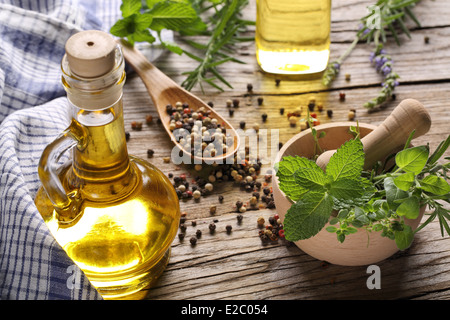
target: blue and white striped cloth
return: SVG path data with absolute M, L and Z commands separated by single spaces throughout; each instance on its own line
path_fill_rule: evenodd
M 77 31 L 89 29 L 101 29 L 107 31 L 114 21 L 120 17 L 120 0 L 0 0 L 0 299 L 21 300 L 30 299 L 102 299 L 83 274 L 75 286 L 71 281 L 79 270 L 74 269 L 74 264 L 56 242 L 45 225 L 34 203 L 34 197 L 40 184 L 37 172 L 38 163 L 44 147 L 54 139 L 68 125 L 66 97 L 61 82 L 60 62 L 64 54 L 64 45 L 68 38 Z

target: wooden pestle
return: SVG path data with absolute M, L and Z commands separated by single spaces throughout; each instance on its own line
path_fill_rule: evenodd
M 414 139 L 428 132 L 431 125 L 431 119 L 429 113 L 421 103 L 413 99 L 406 99 L 401 102 L 385 120 L 373 131 L 361 139 L 365 154 L 365 159 L 364 170 L 370 170 L 376 162 L 384 159 L 397 148 L 402 147 L 406 143 L 411 132 L 415 129 Z M 324 170 L 330 159 L 337 150 L 329 150 L 321 154 L 316 161 L 316 164 Z

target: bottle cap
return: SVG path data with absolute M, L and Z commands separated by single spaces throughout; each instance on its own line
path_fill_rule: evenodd
M 80 77 L 91 78 L 99 77 L 107 73 L 113 69 L 115 65 L 115 50 L 117 45 L 112 36 L 106 32 L 95 30 L 89 30 L 76 33 L 67 40 L 65 47 L 67 59 L 72 72 Z

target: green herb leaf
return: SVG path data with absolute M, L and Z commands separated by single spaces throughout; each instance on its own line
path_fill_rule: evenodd
M 415 178 L 415 174 L 413 172 L 410 172 L 406 173 L 394 178 L 394 182 L 396 186 L 400 189 L 404 191 L 407 191 L 413 186 Z
M 400 216 L 404 216 L 409 219 L 415 219 L 419 216 L 420 208 L 419 198 L 415 196 L 411 196 L 401 203 L 398 207 L 396 211 L 396 213 Z
M 396 201 L 401 200 L 409 197 L 409 193 L 400 189 L 396 186 L 392 177 L 388 177 L 384 179 L 384 188 L 386 192 L 386 196 L 387 202 L 390 208 L 392 209 L 396 209 L 399 205 Z
M 120 8 L 123 17 L 125 18 L 134 14 L 139 13 L 139 12 L 142 7 L 142 5 L 141 0 L 123 0 L 121 5 Z
M 295 181 L 297 185 L 304 189 L 311 191 L 325 191 L 324 186 L 326 178 L 325 174 L 321 168 L 315 165 L 310 168 L 304 168 L 297 170 L 294 174 Z
M 365 154 L 364 156 L 363 145 L 359 139 L 353 139 L 346 142 L 334 153 L 329 162 L 326 168 L 326 175 L 333 181 L 341 179 L 359 179 L 364 164 Z
M 346 179 L 340 179 L 331 183 L 329 191 L 332 196 L 339 199 L 350 199 L 359 198 L 364 193 L 364 189 L 362 184 L 360 180 Z
M 408 248 L 411 245 L 414 238 L 414 234 L 410 226 L 406 225 L 404 225 L 403 230 L 394 232 L 396 245 L 400 250 L 404 250 Z
M 436 195 L 445 195 L 450 192 L 450 186 L 447 182 L 447 181 L 440 177 L 433 175 L 429 175 L 419 182 L 421 187 L 424 191 L 432 193 Z
M 303 169 L 314 168 L 312 167 L 317 166 L 314 161 L 309 160 L 305 158 L 297 156 L 285 156 L 280 162 L 275 164 L 274 168 L 277 172 L 276 174 L 279 180 L 279 186 L 282 191 L 293 201 L 298 201 L 303 194 L 307 192 L 307 190 L 298 186 L 295 177 L 295 173 Z
M 395 159 L 397 166 L 401 169 L 406 172 L 411 172 L 417 175 L 422 171 L 427 162 L 429 154 L 429 150 L 425 145 L 416 147 L 405 149 L 397 153 Z
M 150 9 L 149 14 L 151 14 L 153 18 L 150 28 L 157 31 L 161 31 L 163 29 L 168 29 L 177 31 L 182 29 L 183 27 L 192 23 L 198 23 L 199 19 L 196 12 L 189 3 L 178 2 L 168 1 L 163 2 L 158 2 Z
M 299 201 L 292 205 L 290 209 L 287 212 L 284 223 L 285 231 L 285 236 L 287 240 L 292 241 L 307 239 L 315 235 L 324 227 L 328 220 L 332 211 L 333 202 L 332 197 L 326 193 L 310 192 L 302 197 Z

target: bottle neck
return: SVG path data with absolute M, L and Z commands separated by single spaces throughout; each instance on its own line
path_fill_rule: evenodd
M 124 126 L 122 96 L 122 89 L 125 82 L 124 62 L 121 50 L 117 46 L 115 57 L 115 66 L 111 71 L 99 77 L 93 78 L 83 78 L 72 73 L 65 56 L 62 62 L 62 81 L 66 91 L 72 118 L 72 126 L 77 126 L 84 136 L 83 145 L 79 145 L 73 149 L 73 170 L 74 176 L 72 180 L 78 184 L 105 184 L 127 178 L 130 174 L 130 163 L 127 149 Z

